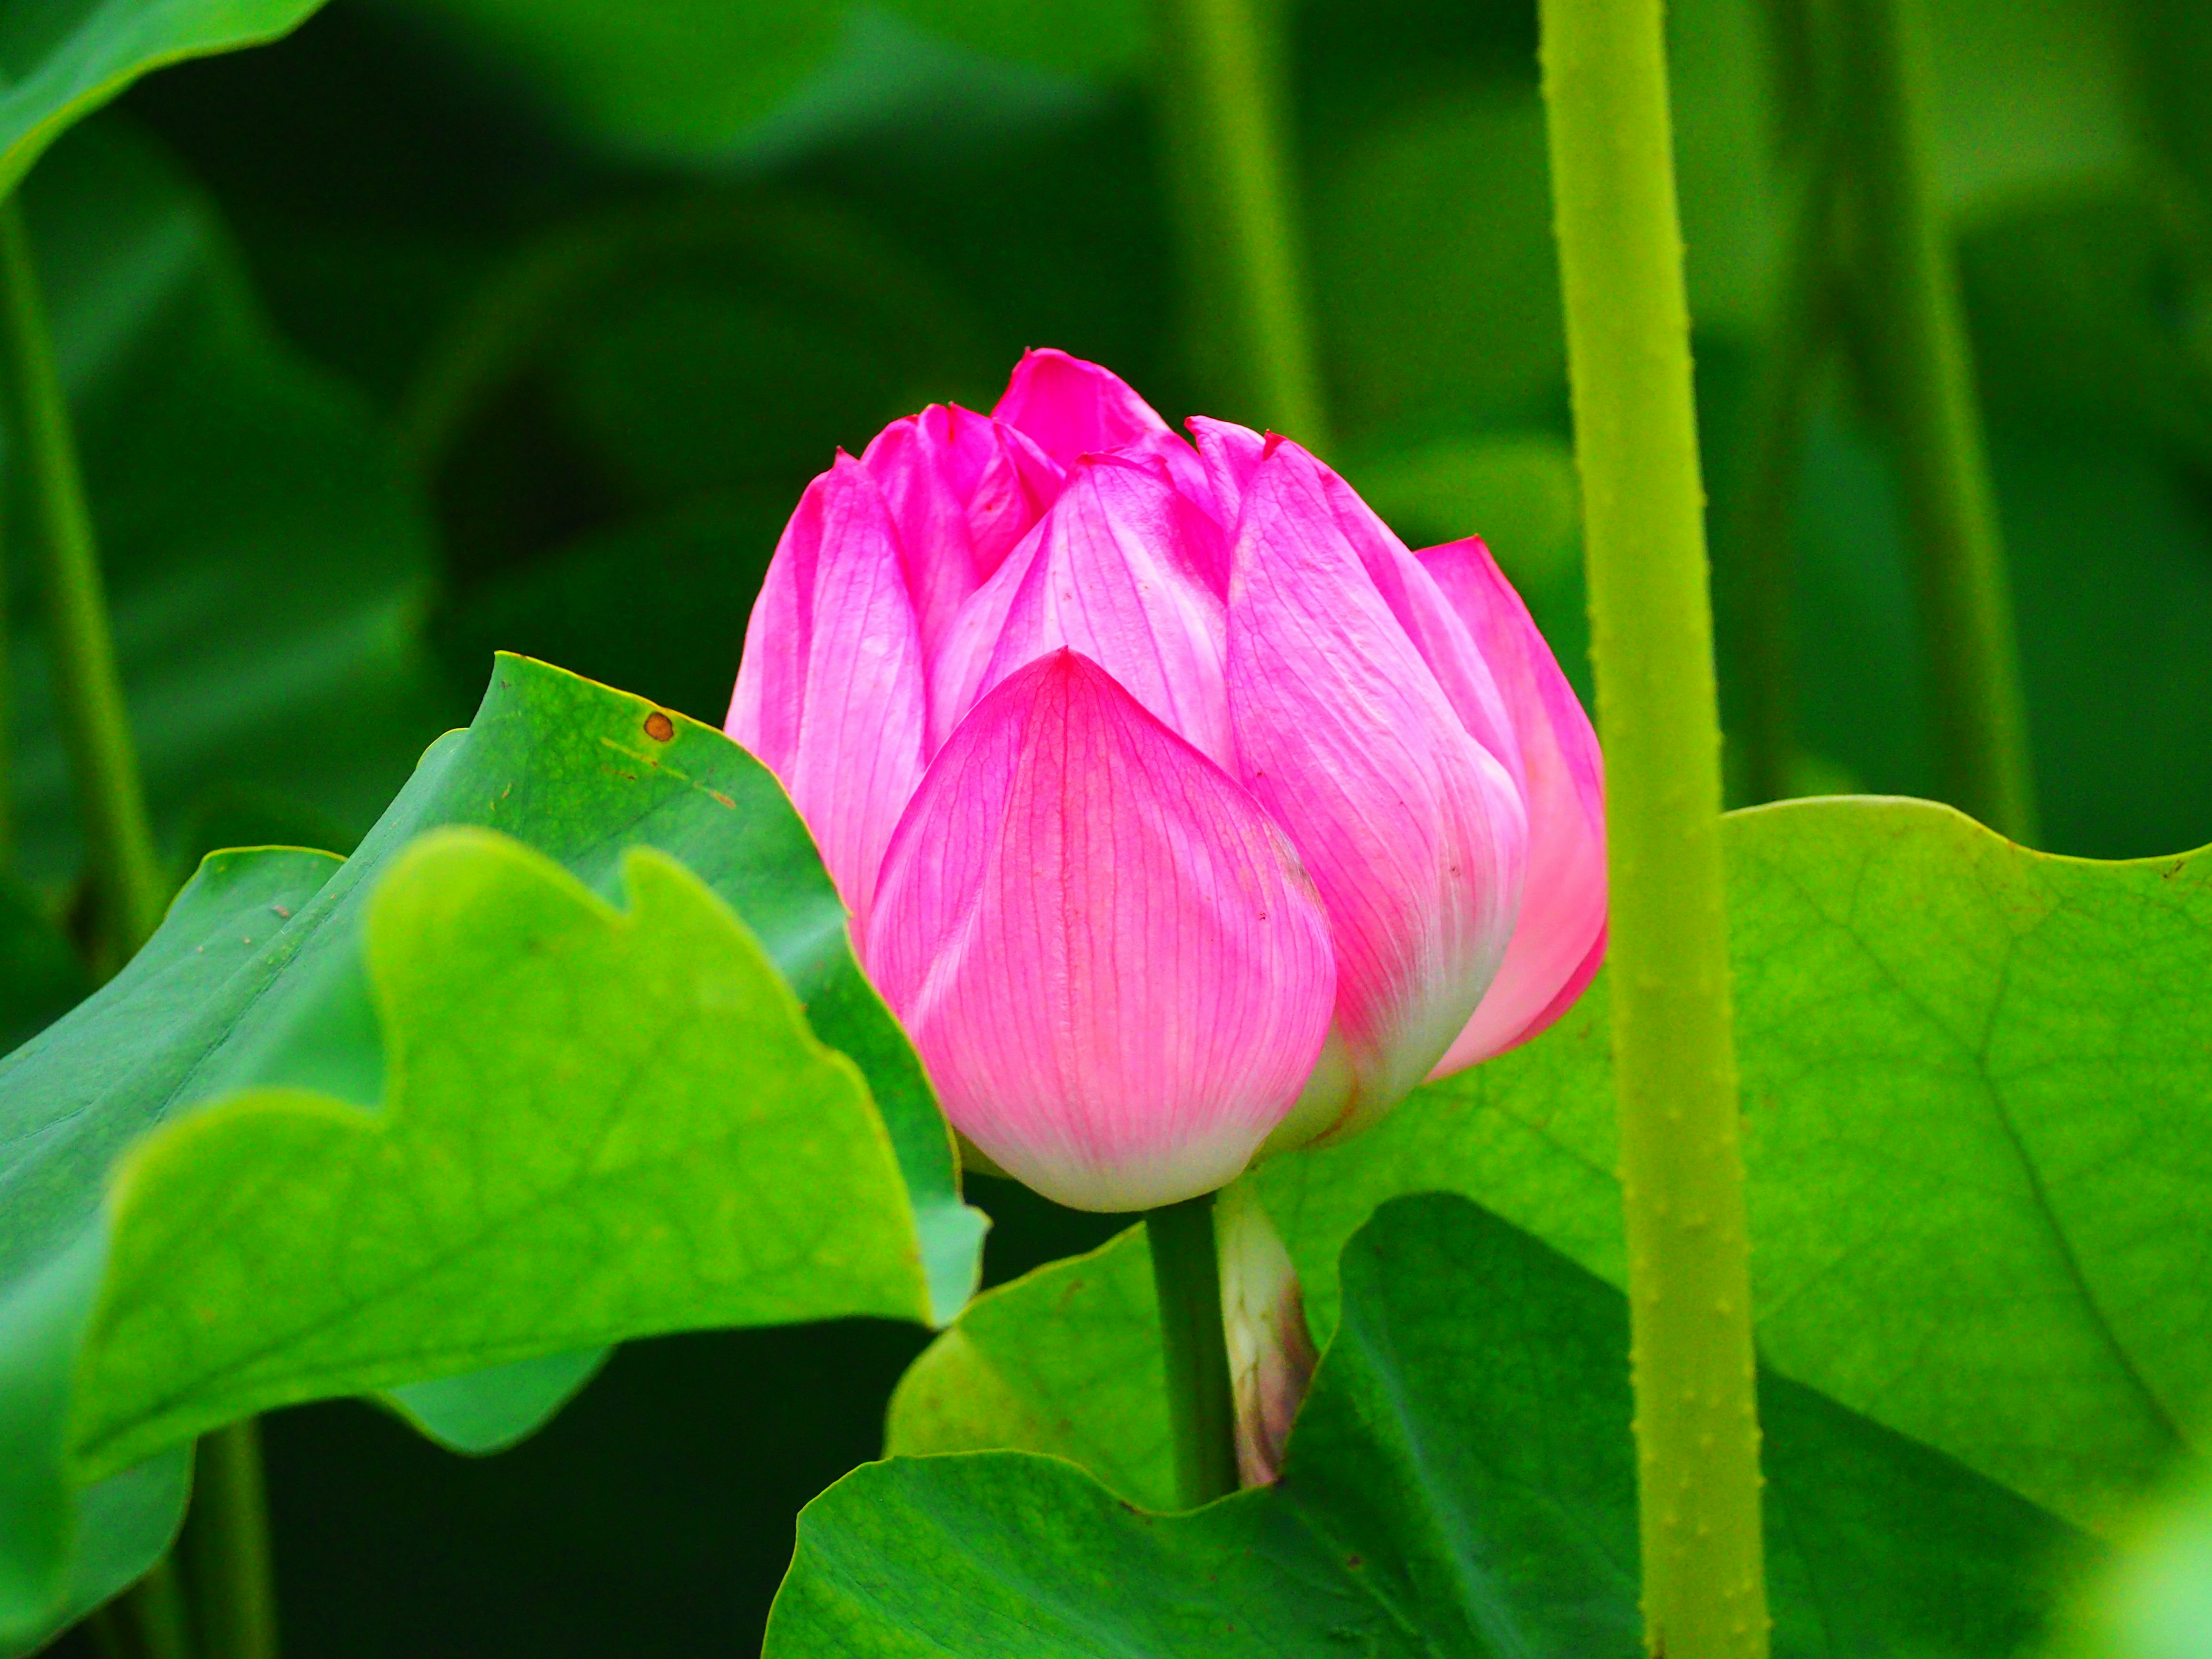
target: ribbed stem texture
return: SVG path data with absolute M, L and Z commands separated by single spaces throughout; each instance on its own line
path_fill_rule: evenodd
M 1228 412 L 1292 436 L 1310 448 L 1326 453 L 1328 438 L 1291 196 L 1277 50 L 1262 0 L 1155 0 L 1164 135 L 1180 219 L 1195 325 L 1205 337 L 1201 356 L 1230 383 Z
M 1194 1508 L 1238 1490 L 1235 1413 L 1224 1324 L 1218 1257 L 1214 1226 L 1214 1195 L 1210 1194 L 1147 1212 L 1146 1220 L 1160 1315 L 1166 1385 L 1180 1501 L 1185 1508 Z
M 1768 1643 L 1748 1266 L 1719 839 L 1720 762 L 1709 586 L 1660 0 L 1541 0 L 1542 57 L 1580 471 L 1599 712 L 1607 757 L 1612 914 L 1609 977 L 1628 1248 L 1645 1622 L 1650 1651 L 1674 1659 L 1761 1659 Z

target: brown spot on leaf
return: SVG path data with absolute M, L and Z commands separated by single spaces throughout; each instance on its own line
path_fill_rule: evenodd
M 643 728 L 647 735 L 656 742 L 665 743 L 672 741 L 676 732 L 672 721 L 665 713 L 656 709 L 647 716 L 643 724 Z

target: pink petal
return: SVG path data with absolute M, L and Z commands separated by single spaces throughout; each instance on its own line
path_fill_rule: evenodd
M 1216 520 L 1232 534 L 1237 526 L 1244 495 L 1264 456 L 1266 440 L 1258 433 L 1236 423 L 1205 416 L 1193 416 L 1184 423 L 1196 442 L 1207 485 L 1207 501 Z
M 1164 420 L 1125 383 L 1106 368 L 1052 348 L 1028 350 L 1012 374 L 1008 387 L 993 411 L 994 417 L 1024 432 L 1062 468 L 1072 465 L 1079 456 L 1120 448 L 1149 436 L 1165 436 L 1176 442 Z
M 754 610 L 726 731 L 773 770 L 793 799 L 863 938 L 877 872 L 890 835 L 922 775 L 926 694 L 919 629 L 900 562 L 900 544 L 884 493 L 863 465 L 841 452 L 834 466 L 811 483 L 779 543 Z
M 1219 765 L 1230 764 L 1231 749 L 1223 668 L 1225 607 L 1200 573 L 1226 562 L 1218 531 L 1211 520 L 1173 489 L 1159 468 L 1115 456 L 1080 459 L 1051 513 L 975 694 L 980 696 L 1036 659 L 1064 646 L 1097 663 L 1146 709 Z
M 932 766 L 888 853 L 867 951 L 870 971 L 913 1037 L 952 1122 L 993 1160 L 1056 1201 L 1100 1211 L 1149 1208 L 1218 1188 L 1241 1170 L 1295 1098 L 1328 1030 L 1334 975 L 1326 923 L 1283 838 L 1243 789 L 1145 711 L 1103 668 L 1060 650 L 1006 680 L 979 704 Z
M 951 406 L 945 415 L 956 488 L 965 503 L 976 569 L 980 576 L 987 579 L 1048 508 L 1064 484 L 1063 469 L 1025 434 L 1004 422 Z
M 1398 623 L 1413 642 L 1472 736 L 1504 765 L 1519 786 L 1522 764 L 1516 728 L 1501 691 L 1479 645 L 1433 577 L 1341 477 L 1285 440 L 1277 440 L 1301 457 L 1294 465 L 1311 471 L 1340 531 L 1345 535 Z
M 1385 1109 L 1428 1074 L 1474 1013 L 1504 955 L 1519 905 L 1528 831 L 1519 793 L 1504 766 L 1474 737 L 1395 617 L 1339 520 L 1324 470 L 1295 446 L 1279 442 L 1255 473 L 1243 503 L 1229 609 L 1227 681 L 1241 778 L 1291 838 L 1329 915 L 1338 966 L 1336 1027 L 1348 1060 L 1349 1099 L 1303 1101 L 1297 1127 L 1344 1133 Z
M 981 695 L 987 675 L 1015 602 L 1041 554 L 1050 514 L 1029 531 L 1028 534 L 963 607 L 928 662 L 930 712 L 927 735 L 927 752 L 933 758 Z
M 966 496 L 958 488 L 943 407 L 935 405 L 890 424 L 870 442 L 860 462 L 881 489 L 899 539 L 902 568 L 916 613 L 926 659 L 981 579 L 972 544 Z
M 1453 605 L 1493 672 L 1521 740 L 1531 846 L 1520 918 L 1497 980 L 1434 1073 L 1444 1075 L 1525 1042 L 1557 1019 L 1587 985 L 1603 957 L 1607 904 L 1602 764 L 1599 747 L 1589 719 L 1528 612 L 1480 539 L 1471 538 L 1422 551 L 1418 557 Z

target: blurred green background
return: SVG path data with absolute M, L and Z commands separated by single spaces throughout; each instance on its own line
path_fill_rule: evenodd
M 181 872 L 206 848 L 275 840 L 349 848 L 439 730 L 467 720 L 496 647 L 522 650 L 720 723 L 753 594 L 786 513 L 830 455 L 931 399 L 988 408 L 1023 347 L 1051 344 L 1108 362 L 1169 416 L 1249 413 L 1211 390 L 1207 298 L 1183 283 L 1148 88 L 1149 16 L 1141 1 L 336 0 L 282 43 L 163 71 L 60 143 L 26 185 L 110 576 L 125 677 L 163 848 Z M 2045 845 L 2100 858 L 2162 854 L 2212 841 L 2212 9 L 2197 0 L 1932 0 L 1942 196 L 1955 234 L 2013 574 Z M 295 1656 L 720 1653 L 756 1646 L 799 1504 L 878 1447 L 882 1403 L 921 1333 L 859 1325 L 635 1344 L 537 1441 L 482 1464 L 451 1458 L 358 1403 L 279 1413 L 267 1422 L 287 1642 Z M 1336 463 L 1413 544 L 1484 533 L 1588 694 L 1570 433 L 1530 5 L 1492 0 L 1306 0 L 1282 10 L 1302 216 Z M 1734 534 L 1782 266 L 1790 120 L 1766 13 L 1755 0 L 1680 0 L 1672 13 L 1678 137 L 1729 711 L 1739 706 Z M 1822 379 L 1795 507 L 1796 651 L 1805 788 L 1936 793 L 1893 480 L 1849 374 Z M 77 906 L 78 846 L 31 589 L 10 571 L 19 891 L 0 892 L 0 958 L 35 1024 L 82 988 L 35 916 Z M 987 1182 L 994 1280 L 1111 1230 Z

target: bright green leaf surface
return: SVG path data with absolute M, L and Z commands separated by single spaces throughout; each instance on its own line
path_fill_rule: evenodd
M 114 118 L 102 118 L 59 145 L 27 183 L 25 198 L 101 546 L 123 680 L 158 834 L 169 844 L 211 796 L 257 788 L 307 804 L 354 837 L 371 824 L 450 714 L 416 632 L 431 575 L 427 509 L 388 439 L 359 398 L 282 344 L 258 307 L 212 210 L 163 157 Z M 21 873 L 35 882 L 68 879 L 82 857 L 76 802 L 52 699 L 50 665 L 27 560 L 14 559 L 10 676 Z M 7 544 L 27 546 L 15 522 Z
M 1853 799 L 1795 803 L 1732 816 L 1727 838 L 1761 1352 L 1779 1370 L 2087 1525 L 2106 1522 L 2179 1455 L 2212 1397 L 2212 855 L 2108 865 L 2031 854 L 1928 803 Z M 1377 1129 L 1340 1147 L 1277 1161 L 1256 1177 L 1298 1263 L 1320 1328 L 1335 1318 L 1335 1252 L 1375 1206 L 1399 1192 L 1443 1186 L 1469 1194 L 1612 1279 L 1622 1263 L 1601 988 L 1534 1044 L 1419 1093 Z M 894 1404 L 890 1443 L 903 1452 L 1020 1445 L 1075 1457 L 1144 1501 L 1158 1502 L 1167 1480 L 1147 1261 L 1133 1235 L 984 1297 L 915 1364 Z
M 621 858 L 639 845 L 672 854 L 737 912 L 800 1002 L 817 1036 L 857 1062 L 883 1118 L 905 1190 L 898 1225 L 917 1231 L 930 1296 L 912 1311 L 948 1319 L 975 1281 L 982 1218 L 961 1203 L 949 1136 L 910 1048 L 851 957 L 842 908 L 802 825 L 772 776 L 718 731 L 524 658 L 502 658 L 475 724 L 433 746 L 413 780 L 351 860 L 283 850 L 211 857 L 147 949 L 102 992 L 0 1065 L 0 1318 L 46 1335 L 0 1345 L 0 1434 L 23 1453 L 0 1461 L 0 1627 L 32 1618 L 61 1569 L 66 1413 L 87 1432 L 151 1445 L 162 1431 L 122 1419 L 210 1421 L 191 1401 L 104 1404 L 101 1388 L 140 1389 L 126 1359 L 70 1398 L 70 1353 L 100 1279 L 100 1201 L 117 1158 L 149 1128 L 240 1089 L 309 1090 L 368 1109 L 388 1098 L 377 1004 L 362 963 L 362 915 L 377 874 L 423 831 L 450 823 L 497 828 L 547 854 L 605 899 L 621 898 Z M 517 1437 L 560 1401 L 542 1367 L 525 1365 L 404 1399 L 410 1414 L 467 1448 Z M 489 1333 L 479 1349 L 458 1341 L 423 1370 L 383 1370 L 370 1387 L 520 1361 L 605 1339 L 541 1321 L 530 1342 Z M 351 1389 L 344 1364 L 321 1353 L 290 1379 L 273 1353 L 261 1369 L 239 1371 L 240 1389 L 290 1398 Z M 157 1319 L 173 1319 L 198 1287 L 166 1252 L 131 1292 Z M 274 1340 L 287 1316 L 282 1298 L 251 1298 Z M 805 1317 L 857 1311 L 833 1285 Z M 557 1100 L 556 1071 L 507 1080 Z M 720 1323 L 726 1310 L 708 1298 L 689 1322 Z M 176 1367 L 155 1345 L 142 1364 Z M 259 1114 L 229 1103 L 214 1121 Z M 568 1016 L 589 1036 L 589 1006 Z M 283 1110 L 281 1134 L 307 1133 Z M 767 1185 L 797 1192 L 779 1171 Z
M 1016 1455 L 893 1461 L 850 1476 L 801 1516 L 798 1554 L 770 1624 L 769 1655 L 1435 1655 L 1575 1658 L 1638 1650 L 1636 1507 L 1625 1301 L 1618 1292 L 1533 1239 L 1461 1200 L 1436 1194 L 1389 1204 L 1344 1251 L 1343 1316 L 1293 1433 L 1282 1482 L 1183 1516 L 1142 1513 L 1064 1462 Z M 2071 1540 L 2064 1526 L 2001 1488 L 1796 1385 L 1769 1376 L 1762 1382 L 1776 1652 L 1780 1656 L 2012 1656 L 2040 1624 L 2043 1573 Z
M 266 41 L 284 34 L 319 8 L 322 0 L 17 0 L 0 11 L 0 193 L 9 190 L 70 125 L 113 98 L 138 76 L 166 64 Z
M 111 1200 L 112 1240 L 103 1301 L 79 1359 L 73 1450 L 86 1476 L 103 1475 L 199 1431 L 264 1407 L 683 1327 L 787 1322 L 836 1312 L 926 1319 L 927 1300 L 896 1163 L 856 1066 L 817 1042 L 775 964 L 702 883 L 664 854 L 640 848 L 623 860 L 629 911 L 618 915 L 545 857 L 483 830 L 434 833 L 401 854 L 370 902 L 366 946 L 386 1043 L 386 1103 L 379 1115 L 303 1091 L 251 1091 L 179 1121 L 133 1152 Z

